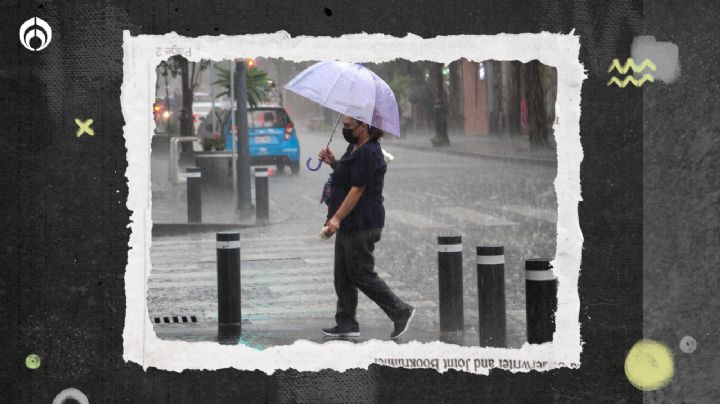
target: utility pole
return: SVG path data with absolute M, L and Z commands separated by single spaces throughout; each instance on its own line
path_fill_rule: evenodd
M 436 63 L 434 72 L 437 82 L 437 88 L 434 108 L 435 116 L 435 137 L 430 140 L 434 147 L 449 146 L 450 143 L 447 132 L 447 106 L 445 101 L 443 79 L 443 63 Z
M 237 144 L 238 142 L 236 118 L 235 80 L 234 82 L 235 70 L 235 60 L 229 61 L 230 81 L 230 115 L 231 119 L 230 128 L 232 155 L 232 170 L 233 192 L 233 201 L 234 206 L 238 207 L 238 174 L 237 170 L 238 164 L 238 151 Z
M 210 61 L 208 74 L 209 82 L 209 90 L 211 102 L 211 111 L 212 127 L 212 131 L 213 137 L 216 132 L 216 111 L 215 106 L 214 81 L 214 62 Z
M 247 74 L 247 69 L 245 59 L 239 59 L 236 64 L 235 96 L 237 105 L 236 118 L 236 122 L 238 133 L 238 137 L 237 150 L 238 154 L 237 175 L 238 203 L 237 207 L 240 212 L 242 218 L 250 217 L 253 213 L 254 206 L 251 201 L 251 183 L 250 160 L 247 115 L 247 90 L 246 86 Z
M 192 106 L 192 97 L 189 90 L 190 85 L 189 83 L 188 60 L 183 57 L 179 58 L 181 71 L 182 89 L 182 100 L 180 116 L 180 136 L 192 136 L 192 113 L 187 108 L 188 105 Z
M 194 131 L 192 119 L 192 105 L 193 99 L 191 89 L 191 84 L 189 78 L 189 64 L 187 59 L 180 57 L 182 85 L 182 96 L 183 100 L 181 109 L 180 120 L 180 135 L 184 137 L 189 137 L 194 135 Z M 188 162 L 192 161 L 192 145 L 188 142 L 183 142 L 181 148 L 180 159 L 183 161 Z

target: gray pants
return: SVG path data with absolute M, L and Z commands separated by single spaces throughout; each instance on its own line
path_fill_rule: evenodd
M 374 270 L 374 244 L 381 239 L 382 228 L 371 229 L 345 233 L 337 232 L 335 243 L 334 278 L 334 285 L 338 299 L 336 315 L 336 322 L 338 326 L 343 327 L 357 328 L 356 313 L 359 289 L 379 306 L 388 316 L 393 321 L 397 321 L 410 306 L 405 303 L 396 296 Z

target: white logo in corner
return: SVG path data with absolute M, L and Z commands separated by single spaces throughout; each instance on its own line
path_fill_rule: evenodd
M 37 17 L 33 17 L 22 24 L 19 33 L 20 41 L 23 46 L 29 50 L 34 51 L 40 51 L 47 47 L 51 41 L 52 37 L 52 30 L 47 22 Z

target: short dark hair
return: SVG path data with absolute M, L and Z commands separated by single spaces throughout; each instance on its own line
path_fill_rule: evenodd
M 375 127 L 363 121 L 353 118 L 354 119 L 361 125 L 367 125 L 369 134 L 371 139 L 374 140 L 378 140 L 384 136 L 384 132 L 381 128 Z
M 378 140 L 384 136 L 384 131 L 381 129 L 368 124 L 368 131 L 371 139 L 374 140 Z

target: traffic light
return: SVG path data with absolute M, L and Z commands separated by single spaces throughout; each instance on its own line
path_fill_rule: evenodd
M 256 62 L 254 58 L 248 58 L 246 61 L 246 63 L 248 68 L 252 68 L 256 66 Z

